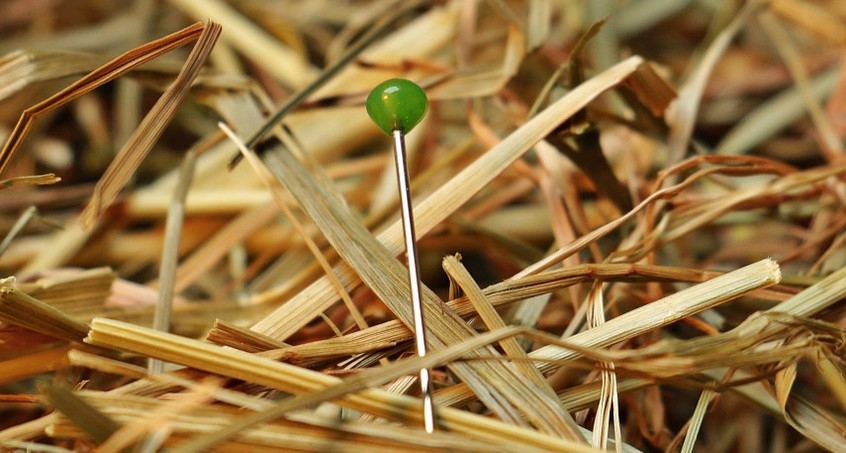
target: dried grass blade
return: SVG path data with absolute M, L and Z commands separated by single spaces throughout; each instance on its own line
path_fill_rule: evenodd
M 718 60 L 725 52 L 734 37 L 750 16 L 759 7 L 761 2 L 756 0 L 746 3 L 741 10 L 733 19 L 717 36 L 709 46 L 686 82 L 679 91 L 679 95 L 674 104 L 668 112 L 666 118 L 670 131 L 668 139 L 669 155 L 669 164 L 680 162 L 686 153 L 696 120 L 702 95 L 709 77 Z
M 846 30 L 844 30 L 842 24 L 824 5 L 794 0 L 771 0 L 768 5 L 770 10 L 784 19 L 793 22 L 801 28 L 815 34 L 822 36 L 831 41 L 836 43 L 843 44 L 846 40 Z
M 278 215 L 278 210 L 273 202 L 267 202 L 243 212 L 195 250 L 180 264 L 176 272 L 175 290 L 178 294 L 187 288 L 214 265 L 219 262 L 232 247 L 262 227 L 266 225 Z
M 846 297 L 846 267 L 829 275 L 822 280 L 768 310 L 772 313 L 787 313 L 794 316 L 810 318 Z M 757 317 L 746 322 L 737 328 L 741 335 L 750 335 L 769 324 L 761 317 Z
M 20 270 L 18 275 L 26 276 L 46 270 L 55 268 L 63 264 L 80 250 L 96 229 L 96 225 L 85 228 L 80 222 L 80 218 L 78 217 L 65 224 L 63 229 L 55 233 L 49 238 L 48 243 L 40 252 L 29 260 L 24 267 Z
M 429 99 L 438 100 L 463 99 L 493 95 L 501 91 L 514 76 L 519 69 L 520 65 L 524 59 L 526 50 L 525 37 L 515 25 L 508 25 L 508 37 L 506 47 L 502 50 L 503 58 L 500 68 L 496 70 L 482 70 L 465 75 L 450 77 L 432 87 L 428 92 Z
M 193 40 L 204 30 L 204 26 L 198 22 L 185 29 L 133 49 L 117 57 L 51 97 L 27 109 L 23 112 L 0 153 L 0 176 L 11 157 L 22 142 L 35 119 L 42 114 L 74 99 L 122 75 L 132 69 Z
M 654 69 L 651 65 L 646 64 L 624 81 L 624 85 L 630 88 L 640 102 L 649 109 L 651 113 L 657 116 L 663 116 L 666 111 L 674 100 L 676 100 L 678 95 L 675 89 L 664 80 Z
M 721 139 L 714 149 L 714 154 L 721 155 L 738 155 L 747 153 L 751 149 L 777 134 L 789 125 L 794 123 L 806 115 L 804 107 L 806 102 L 802 92 L 796 86 L 792 86 L 781 93 L 762 103 L 753 110 L 744 115 Z M 839 67 L 832 67 L 821 72 L 809 81 L 809 87 L 815 99 L 819 100 L 829 97 L 834 90 L 841 71 Z
M 13 324 L 22 326 L 40 333 L 71 341 L 81 341 L 86 336 L 88 329 L 86 324 L 71 317 L 47 303 L 25 294 L 11 287 L 3 285 L 0 289 L 0 320 Z
M 797 395 L 791 393 L 796 374 L 797 362 L 786 364 L 777 374 L 774 385 L 776 398 L 786 420 L 789 424 L 815 442 L 833 451 L 837 451 L 846 441 L 846 427 L 834 417 Z M 787 313 L 795 316 L 810 317 L 846 298 L 846 267 L 833 273 L 822 280 L 789 299 L 767 311 L 773 313 Z M 759 316 L 746 322 L 733 330 L 738 336 L 751 336 L 766 328 L 779 328 L 778 325 L 772 327 L 763 316 Z
M 54 370 L 62 364 L 70 347 L 66 345 L 55 347 L 30 354 L 26 354 L 9 360 L 0 361 L 0 386 Z
M 115 433 L 121 427 L 116 422 L 77 396 L 69 389 L 56 385 L 52 385 L 47 388 L 46 396 L 52 406 L 81 428 L 97 442 L 103 442 Z
M 26 440 L 35 439 L 44 435 L 45 429 L 58 418 L 60 418 L 58 413 L 52 413 L 47 415 L 0 431 L 0 442 L 11 440 Z
M 272 338 L 251 330 L 237 326 L 224 320 L 217 318 L 205 339 L 217 344 L 230 346 L 248 352 L 258 352 L 286 348 L 290 348 L 290 345 L 276 340 Z
M 822 377 L 840 404 L 842 409 L 846 410 L 846 373 L 835 365 L 834 361 L 824 354 L 819 354 L 816 363 Z
M 33 283 L 20 284 L 16 286 L 20 291 L 49 304 L 68 315 L 83 317 L 92 317 L 91 313 L 102 310 L 108 297 L 112 294 L 112 286 L 117 275 L 108 267 L 101 267 L 77 272 L 73 272 L 67 275 L 62 274 L 42 278 Z
M 301 87 L 317 76 L 317 70 L 310 66 L 305 59 L 270 35 L 262 30 L 254 23 L 246 19 L 234 8 L 219 0 L 170 0 L 168 1 L 198 20 L 208 18 L 221 24 L 227 31 L 224 39 L 236 49 L 242 53 L 286 85 L 295 88 Z
M 419 6 L 422 3 L 418 0 L 412 2 L 405 2 L 401 10 L 394 12 L 393 16 L 384 20 L 377 26 L 368 30 L 367 34 L 359 39 L 353 47 L 346 51 L 344 55 L 321 72 L 293 95 L 256 130 L 246 141 L 247 148 L 253 148 L 268 133 L 275 127 L 279 125 L 286 115 L 296 108 L 299 104 L 328 83 L 331 91 L 331 80 L 339 74 L 345 68 L 350 69 L 353 74 L 356 68 L 349 64 L 409 11 Z M 230 161 L 229 167 L 232 168 L 240 159 L 243 155 L 239 154 Z M 350 74 L 346 74 L 343 78 L 349 78 Z M 273 63 L 278 66 L 278 61 Z
M 172 306 L 175 288 L 176 273 L 185 212 L 185 201 L 193 177 L 196 159 L 196 153 L 190 150 L 184 157 L 180 170 L 178 183 L 170 204 L 166 221 L 165 230 L 164 245 L 160 262 L 158 297 L 155 309 L 153 324 L 155 330 L 170 331 Z M 150 374 L 156 374 L 161 372 L 163 368 L 163 363 L 152 358 L 148 363 L 148 370 Z
M 456 359 L 475 349 L 500 339 L 510 337 L 520 331 L 512 328 L 477 336 L 470 340 L 421 357 L 393 362 L 388 365 L 366 370 L 337 384 L 326 388 L 318 392 L 312 392 L 290 398 L 265 411 L 243 418 L 224 430 L 191 443 L 177 450 L 178 453 L 185 453 L 205 449 L 230 437 L 256 424 L 274 420 L 289 412 L 314 406 L 322 402 L 330 401 L 361 390 L 378 387 L 400 377 L 414 373 L 423 367 L 429 367 L 443 364 Z
M 568 410 L 573 412 L 594 407 L 600 398 L 602 382 L 598 381 L 565 388 L 558 392 L 559 399 L 564 407 Z M 623 376 L 618 378 L 617 385 L 617 393 L 626 393 L 655 385 L 654 380 L 632 377 L 627 377 Z
M 710 389 L 706 389 L 701 394 L 687 427 L 687 432 L 681 449 L 681 453 L 692 453 L 697 438 L 702 424 L 706 415 L 709 404 L 715 395 L 714 391 Z
M 26 227 L 37 212 L 37 208 L 34 206 L 30 206 L 21 214 L 9 230 L 0 244 L 0 258 L 5 252 L 11 243 Z
M 5 441 L 0 441 L 0 445 L 16 449 L 15 451 L 21 450 L 23 451 L 30 452 L 59 453 L 74 453 L 73 451 L 60 447 L 44 444 L 33 442 L 23 441 L 7 440 Z
M 206 61 L 221 31 L 220 25 L 210 21 L 204 26 L 200 35 L 188 58 L 174 81 L 162 95 L 144 118 L 130 138 L 117 154 L 96 185 L 90 202 L 80 216 L 82 223 L 87 226 L 91 225 L 105 208 L 111 203 L 152 148 L 174 116 Z
M 528 7 L 528 22 L 526 27 L 527 31 L 527 50 L 531 51 L 542 45 L 549 35 L 550 29 L 551 9 L 549 0 L 530 0 Z
M 33 185 L 48 185 L 57 183 L 61 181 L 61 178 L 51 173 L 47 174 L 19 176 L 3 180 L 0 180 L 0 189 L 4 189 L 18 184 Z
M 810 86 L 808 73 L 802 62 L 798 51 L 791 41 L 786 30 L 778 23 L 773 14 L 765 11 L 758 16 L 758 20 L 776 48 L 791 74 L 799 91 L 802 95 L 805 106 L 814 124 L 821 139 L 823 147 L 831 157 L 844 152 L 843 144 L 824 112 L 821 104 Z
M 104 62 L 102 57 L 78 52 L 15 50 L 0 57 L 0 96 L 0 100 L 5 100 L 32 84 L 88 72 L 99 66 Z
M 619 419 L 619 403 L 617 385 L 617 375 L 615 371 L 615 365 L 613 361 L 604 361 L 601 373 L 601 379 L 600 398 L 598 402 L 593 429 L 592 446 L 605 450 L 610 440 L 609 427 L 613 415 L 614 438 L 616 442 L 616 449 L 618 453 L 621 451 L 621 445 L 622 437 Z M 588 302 L 589 306 L 587 314 L 589 328 L 593 329 L 605 323 L 605 305 L 602 290 L 602 281 L 596 279 L 588 295 Z
M 194 389 L 202 384 L 202 375 L 198 377 L 196 371 L 187 373 L 183 370 L 175 372 L 148 375 L 144 368 L 96 355 L 86 353 L 76 349 L 71 349 L 66 356 L 70 364 L 104 372 L 126 376 L 141 380 L 129 385 L 107 392 L 112 395 L 127 395 L 162 394 L 165 390 L 157 391 L 151 389 L 150 382 L 161 390 L 164 386 L 175 389 L 181 387 L 188 389 Z M 257 411 L 269 409 L 273 404 L 269 401 L 262 398 L 223 388 L 212 388 L 210 392 L 215 399 L 239 408 L 246 408 Z
M 506 327 L 505 323 L 488 300 L 482 290 L 456 256 L 448 256 L 443 259 L 442 266 L 447 274 L 462 290 L 488 329 L 492 331 Z M 517 368 L 524 376 L 539 386 L 541 390 L 548 395 L 555 395 L 553 391 L 546 380 L 533 365 L 517 361 Z M 514 338 L 506 338 L 499 343 L 508 356 L 518 358 L 527 357 L 526 353 Z
M 796 377 L 798 363 L 794 362 L 783 368 L 777 373 L 774 387 L 776 398 L 787 422 L 798 431 L 819 445 L 831 451 L 839 451 L 846 442 L 846 426 L 835 416 L 824 411 L 816 405 L 809 402 L 800 396 L 792 394 L 792 387 Z

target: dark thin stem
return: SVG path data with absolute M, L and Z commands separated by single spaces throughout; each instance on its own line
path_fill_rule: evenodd
M 291 111 L 315 91 L 326 83 L 370 45 L 379 38 L 409 12 L 412 11 L 425 1 L 419 0 L 405 4 L 395 15 L 384 20 L 378 25 L 370 30 L 362 37 L 340 58 L 334 63 L 328 67 L 311 83 L 295 94 L 260 127 L 245 143 L 247 147 L 251 149 Z M 240 162 L 242 155 L 238 153 L 229 161 L 229 169 L 233 168 Z

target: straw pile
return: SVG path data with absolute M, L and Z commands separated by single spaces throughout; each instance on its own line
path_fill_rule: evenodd
M 846 303 L 846 68 L 846 8 L 841 0 L 717 2 L 684 0 L 364 1 L 139 0 L 131 2 L 9 0 L 0 5 L 0 96 L 4 145 L 0 155 L 0 448 L 16 451 L 516 451 L 767 452 L 846 451 Z M 362 102 L 373 85 L 396 75 L 418 81 L 431 99 L 428 117 L 408 136 L 430 355 L 415 357 L 403 246 L 389 142 L 367 118 Z M 425 434 L 415 376 L 423 367 L 434 368 L 438 430 Z

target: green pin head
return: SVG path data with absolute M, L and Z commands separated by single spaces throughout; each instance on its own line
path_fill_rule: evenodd
M 386 135 L 391 135 L 394 130 L 398 130 L 405 134 L 415 127 L 421 120 L 427 111 L 427 98 L 422 88 L 413 82 L 403 78 L 395 78 L 384 81 L 373 89 L 366 100 L 366 110 L 373 121 Z

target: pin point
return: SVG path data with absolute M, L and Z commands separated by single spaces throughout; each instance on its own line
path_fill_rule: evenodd
M 401 211 L 408 267 L 408 273 L 413 315 L 416 350 L 419 357 L 426 356 L 426 334 L 424 321 L 415 233 L 404 135 L 420 122 L 427 110 L 427 98 L 422 88 L 409 80 L 396 78 L 381 83 L 371 91 L 366 102 L 366 110 L 373 121 L 382 131 L 393 138 L 393 144 L 400 198 Z M 424 402 L 424 425 L 426 432 L 433 433 L 435 425 L 435 415 L 431 389 L 430 369 L 422 368 L 419 373 L 419 380 Z

